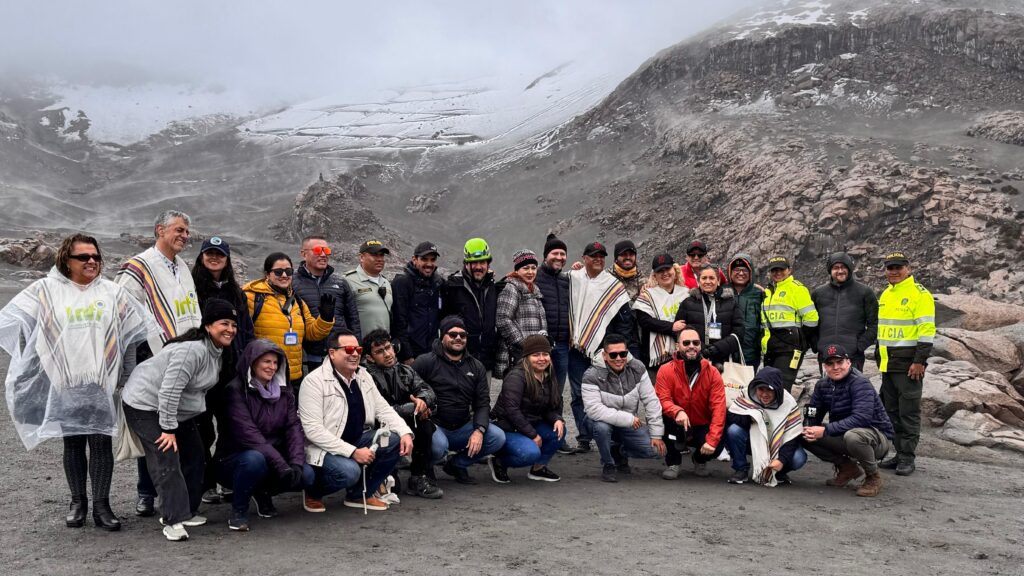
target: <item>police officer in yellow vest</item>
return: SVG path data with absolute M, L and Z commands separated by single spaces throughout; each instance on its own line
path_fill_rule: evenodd
M 803 284 L 792 277 L 788 259 L 782 256 L 772 256 L 768 262 L 769 275 L 772 281 L 765 291 L 761 312 L 764 329 L 762 340 L 762 350 L 765 366 L 773 366 L 782 372 L 785 391 L 790 391 L 795 381 L 804 352 L 815 343 L 819 318 L 808 289 Z
M 931 351 L 935 334 L 935 304 L 931 293 L 913 278 L 908 257 L 902 252 L 891 252 L 884 259 L 886 277 L 890 285 L 880 295 L 876 357 L 882 376 L 880 396 L 895 430 L 894 444 L 897 455 L 882 462 L 879 467 L 896 470 L 897 475 L 908 476 L 915 471 L 915 452 L 920 433 L 920 408 L 926 363 Z

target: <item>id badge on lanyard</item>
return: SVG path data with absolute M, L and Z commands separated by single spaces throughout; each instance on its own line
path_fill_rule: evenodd
M 722 324 L 717 322 L 716 303 L 712 297 L 710 300 L 710 306 L 705 305 L 704 308 L 706 327 L 706 337 L 709 345 L 711 340 L 720 340 L 722 337 Z
M 708 338 L 712 340 L 720 340 L 722 337 L 722 327 L 721 323 L 716 322 L 712 322 L 708 324 L 707 332 L 708 330 Z
M 292 310 L 294 303 L 293 297 L 289 296 L 281 310 L 287 320 L 290 328 L 285 332 L 283 341 L 285 346 L 294 346 L 299 344 L 298 333 L 293 330 L 293 320 L 290 313 Z

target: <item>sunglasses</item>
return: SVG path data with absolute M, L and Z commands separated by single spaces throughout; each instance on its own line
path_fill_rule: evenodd
M 702 341 L 698 340 L 682 340 L 678 343 L 681 345 L 685 347 L 690 346 L 700 346 Z
M 350 355 L 361 354 L 363 351 L 363 347 L 359 346 L 335 346 L 330 348 L 333 350 L 343 350 L 346 354 Z
M 707 255 L 705 254 L 707 253 L 694 252 L 690 252 L 692 253 L 687 253 L 687 256 L 693 258 L 702 258 Z
M 94 253 L 92 254 L 74 254 L 67 256 L 71 259 L 73 259 L 83 263 L 86 263 L 90 261 L 101 262 L 102 260 L 100 255 Z
M 448 331 L 445 335 L 451 339 L 468 339 L 468 333 L 463 331 Z
M 884 268 L 887 270 L 897 270 L 901 269 L 905 267 L 905 265 L 889 265 Z
M 312 253 L 317 256 L 329 256 L 333 253 L 329 246 L 315 246 L 310 249 Z
M 270 270 L 274 275 L 279 277 L 286 276 L 292 276 L 294 273 L 294 269 L 289 267 L 290 268 L 277 268 Z
M 628 351 L 620 351 L 616 352 L 607 352 L 609 358 L 614 359 L 623 359 L 627 357 L 629 353 Z

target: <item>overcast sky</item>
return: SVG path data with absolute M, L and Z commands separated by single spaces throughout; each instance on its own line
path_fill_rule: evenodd
M 515 1 L 445 0 L 349 2 L 304 0 L 285 3 L 262 0 L 237 2 L 131 0 L 11 2 L 0 8 L 3 32 L 0 36 L 0 74 L 20 69 L 43 74 L 53 73 L 75 81 L 179 81 L 273 94 L 278 97 L 311 96 L 345 89 L 353 84 L 385 87 L 441 79 L 463 79 L 477 75 L 520 71 L 534 73 L 571 58 L 606 62 L 610 69 L 633 68 L 660 49 L 672 45 L 751 4 L 754 0 L 519 0 Z

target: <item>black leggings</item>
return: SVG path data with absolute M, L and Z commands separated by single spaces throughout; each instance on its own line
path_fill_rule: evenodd
M 109 499 L 109 495 L 114 465 L 111 436 L 99 434 L 67 436 L 63 438 L 64 445 L 63 462 L 65 474 L 73 497 L 84 497 L 86 493 L 86 478 L 91 476 L 93 500 Z M 88 443 L 89 456 L 87 459 L 86 448 Z

